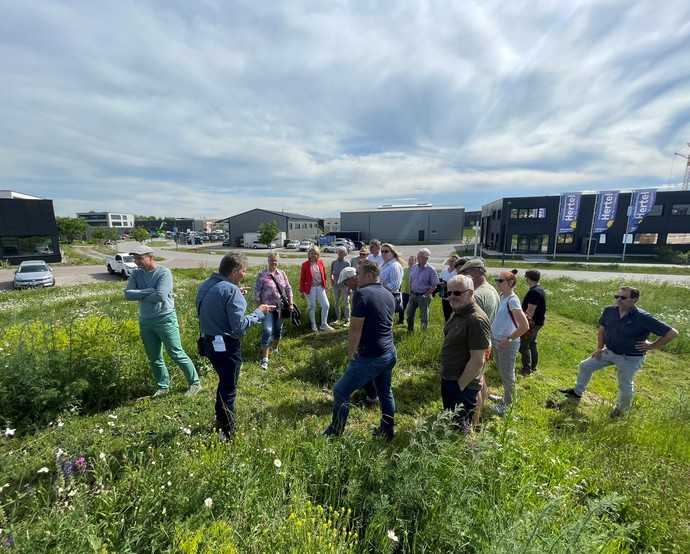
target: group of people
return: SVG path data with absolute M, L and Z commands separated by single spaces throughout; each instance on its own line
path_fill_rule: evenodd
M 307 301 L 309 321 L 312 332 L 331 332 L 328 291 L 331 287 L 336 320 L 331 323 L 348 327 L 347 352 L 348 364 L 333 390 L 334 399 L 332 419 L 324 434 L 340 436 L 346 425 L 352 392 L 363 387 L 369 403 L 380 402 L 381 420 L 373 434 L 389 440 L 394 436 L 395 402 L 391 384 L 397 357 L 393 332 L 394 324 L 407 322 L 408 333 L 414 332 L 415 318 L 419 309 L 422 330 L 427 328 L 433 297 L 440 295 L 445 322 L 440 360 L 440 385 L 443 407 L 453 413 L 453 423 L 466 433 L 478 419 L 482 404 L 493 399 L 495 412 L 503 416 L 514 400 L 517 352 L 521 352 L 521 374 L 528 375 L 536 371 L 539 360 L 537 337 L 546 320 L 546 296 L 537 269 L 525 272 L 528 291 L 521 301 L 515 293 L 518 270 L 501 271 L 490 284 L 484 259 L 450 256 L 440 276 L 429 263 L 430 251 L 424 247 L 407 260 L 408 272 L 404 271 L 395 246 L 375 240 L 349 261 L 345 247 L 337 249 L 337 257 L 327 269 L 316 246 L 310 249 L 300 271 L 299 291 Z M 235 430 L 235 399 L 242 360 L 241 339 L 251 325 L 262 325 L 260 367 L 267 370 L 271 354 L 278 350 L 284 321 L 296 309 L 290 280 L 279 267 L 279 254 L 270 252 L 266 269 L 258 274 L 254 288 L 255 309 L 247 314 L 246 289 L 240 287 L 248 269 L 244 256 L 232 253 L 223 257 L 217 271 L 200 285 L 195 302 L 200 326 L 199 353 L 209 359 L 218 376 L 215 410 L 220 439 L 227 440 Z M 580 400 L 594 371 L 609 365 L 617 366 L 619 393 L 613 415 L 622 415 L 630 408 L 635 374 L 641 368 L 648 350 L 660 348 L 678 335 L 677 331 L 636 306 L 640 292 L 632 287 L 621 287 L 615 297 L 616 304 L 603 310 L 597 335 L 597 350 L 581 363 L 574 388 L 561 389 L 567 401 Z M 152 249 L 142 246 L 132 252 L 138 268 L 129 277 L 124 298 L 139 302 L 140 334 L 158 387 L 153 397 L 167 394 L 171 379 L 162 357 L 162 345 L 183 371 L 189 386 L 186 395 L 197 394 L 202 389 L 196 369 L 182 347 L 173 300 L 171 271 L 155 263 Z M 489 395 L 484 376 L 487 361 L 493 357 L 504 390 L 501 396 Z M 654 342 L 647 339 L 650 333 L 659 336 Z M 322 312 L 317 326 L 317 304 Z M 552 407 L 560 408 L 564 403 L 553 403 Z

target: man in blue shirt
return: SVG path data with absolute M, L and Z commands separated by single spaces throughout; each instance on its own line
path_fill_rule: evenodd
M 413 332 L 414 328 L 415 314 L 418 307 L 420 308 L 422 329 L 426 329 L 428 325 L 430 305 L 434 291 L 439 283 L 439 279 L 435 269 L 427 263 L 431 254 L 427 248 L 421 248 L 417 255 L 417 263 L 411 268 L 409 276 L 410 286 L 410 297 L 407 308 L 407 322 L 408 332 Z
M 634 390 L 634 376 L 644 363 L 646 352 L 650 350 L 659 349 L 678 336 L 678 331 L 636 306 L 640 296 L 639 289 L 623 285 L 614 296 L 617 305 L 606 307 L 603 311 L 599 321 L 599 327 L 597 337 L 597 347 L 590 357 L 581 362 L 575 388 L 560 389 L 568 398 L 578 401 L 582 397 L 594 371 L 610 365 L 617 367 L 619 388 L 617 401 L 610 417 L 618 417 L 626 413 L 631 406 Z M 646 340 L 651 332 L 658 337 L 655 341 Z
M 219 270 L 201 284 L 197 294 L 196 303 L 200 326 L 200 330 L 204 345 L 204 353 L 209 359 L 219 377 L 215 406 L 216 421 L 221 442 L 228 440 L 235 431 L 235 403 L 237 384 L 242 361 L 240 340 L 250 326 L 261 323 L 268 312 L 275 310 L 276 306 L 262 304 L 249 315 L 245 314 L 247 304 L 239 286 L 246 273 L 246 260 L 239 254 L 227 254 L 221 260 Z
M 354 391 L 373 380 L 380 403 L 382 415 L 380 425 L 374 432 L 374 436 L 381 436 L 388 440 L 394 437 L 394 422 L 395 404 L 391 386 L 392 370 L 397 360 L 393 337 L 393 315 L 395 311 L 395 301 L 393 295 L 380 284 L 379 277 L 379 269 L 376 263 L 367 260 L 360 264 L 357 277 L 359 287 L 354 291 L 348 341 L 348 356 L 350 360 L 344 374 L 334 386 L 334 402 L 332 420 L 324 434 L 328 436 L 338 436 L 342 434 L 348 417 L 350 396 Z
M 171 357 L 183 371 L 189 387 L 185 395 L 190 396 L 197 394 L 201 389 L 199 377 L 193 363 L 182 347 L 173 296 L 173 280 L 171 271 L 167 268 L 157 265 L 153 256 L 154 252 L 151 248 L 142 245 L 134 249 L 131 253 L 138 268 L 130 274 L 124 294 L 126 300 L 139 302 L 139 320 L 140 334 L 150 366 L 158 387 L 152 397 L 157 398 L 168 393 L 170 385 L 170 376 L 162 354 L 163 344 Z

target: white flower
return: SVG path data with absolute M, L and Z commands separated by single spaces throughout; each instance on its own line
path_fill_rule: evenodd
M 5 435 L 6 437 L 10 437 L 15 435 L 16 429 L 11 429 L 8 427 L 6 427 L 5 431 Z
M 169 487 L 173 486 L 172 485 L 171 481 L 167 481 L 167 486 Z
M 213 506 L 213 501 L 211 497 L 207 497 L 204 501 L 204 506 L 209 509 L 211 509 Z
M 387 531 L 387 537 L 393 542 L 397 543 L 399 540 L 398 536 L 396 535 L 394 530 L 391 529 Z
M 3 484 L 5 485 L 0 486 L 0 492 L 1 494 L 4 489 L 9 487 L 11 485 L 8 483 Z
M 118 416 L 114 414 L 110 414 L 107 416 L 111 419 L 115 419 L 114 420 L 118 419 Z
M 49 473 L 49 471 L 48 467 L 45 467 L 45 466 L 41 468 L 36 472 L 40 474 L 45 473 Z
M 57 426 L 58 428 L 62 428 L 64 426 L 64 422 L 60 420 L 60 421 L 57 422 Z
M 191 435 L 192 433 L 191 429 L 187 427 L 182 427 L 180 428 L 183 433 L 187 435 Z
M 104 452 L 100 452 L 99 457 L 100 460 L 105 461 L 106 459 L 106 454 Z
M 277 458 L 273 461 L 275 467 L 277 468 L 281 468 L 282 464 L 281 460 Z

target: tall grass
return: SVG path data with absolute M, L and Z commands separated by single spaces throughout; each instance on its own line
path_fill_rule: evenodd
M 639 377 L 637 402 L 630 417 L 611 423 L 606 416 L 615 392 L 615 379 L 609 371 L 596 375 L 579 411 L 550 412 L 541 407 L 556 387 L 573 383 L 578 361 L 592 350 L 597 314 L 617 285 L 546 281 L 550 311 L 540 338 L 542 361 L 538 374 L 519 381 L 516 406 L 504 421 L 485 413 L 481 431 L 468 439 L 453 433 L 439 403 L 438 357 L 441 341 L 441 311 L 436 300 L 429 331 L 410 335 L 396 328 L 399 361 L 394 373 L 398 435 L 390 445 L 370 439 L 379 413 L 355 403 L 344 437 L 329 441 L 320 435 L 330 416 L 332 386 L 345 365 L 345 332 L 315 336 L 289 326 L 279 353 L 266 373 L 257 368 L 258 329 L 252 329 L 244 343 L 238 402 L 238 434 L 230 445 L 219 443 L 211 431 L 215 377 L 206 361 L 195 358 L 207 389 L 193 399 L 174 394 L 159 401 L 135 400 L 153 386 L 137 334 L 135 305 L 122 300 L 120 283 L 0 297 L 0 421 L 17 432 L 0 440 L 0 546 L 10 535 L 17 551 L 30 552 L 511 552 L 686 552 L 690 546 L 690 422 L 687 342 L 674 351 L 652 353 Z M 197 325 L 193 301 L 202 270 L 176 271 L 176 299 L 184 346 L 193 357 Z M 643 284 L 641 306 L 668 316 L 687 339 L 687 327 L 680 318 L 688 289 Z M 492 366 L 487 373 L 492 389 L 499 382 Z M 183 385 L 179 370 L 171 368 L 179 392 Z M 72 470 L 82 455 L 86 470 Z

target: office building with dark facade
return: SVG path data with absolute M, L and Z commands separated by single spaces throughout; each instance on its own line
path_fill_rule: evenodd
M 482 206 L 481 233 L 481 243 L 483 248 L 500 252 L 549 255 L 554 252 L 554 242 L 559 206 L 559 194 L 554 196 L 516 197 L 503 198 Z M 690 249 L 690 191 L 657 190 L 654 208 L 642 221 L 626 247 L 626 255 L 655 255 L 661 246 L 683 251 Z M 597 193 L 582 193 L 576 227 L 573 233 L 558 234 L 557 254 L 586 254 Z M 632 192 L 620 192 L 614 223 L 605 234 L 593 234 L 590 248 L 590 254 L 621 255 Z
M 5 260 L 12 264 L 17 264 L 26 260 L 43 260 L 47 262 L 61 262 L 59 243 L 59 235 L 52 200 L 42 199 L 16 192 L 4 190 L 0 190 L 0 260 Z

